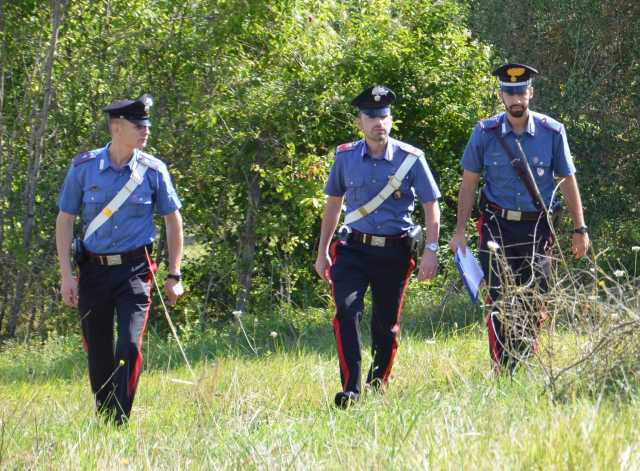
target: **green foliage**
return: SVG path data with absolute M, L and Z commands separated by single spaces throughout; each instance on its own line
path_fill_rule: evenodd
M 200 290 L 210 279 L 227 278 L 214 297 L 231 299 L 237 287 L 225 261 L 237 250 L 246 204 L 246 180 L 254 175 L 260 180 L 261 196 L 257 233 L 258 241 L 253 296 L 259 306 L 271 309 L 274 300 L 306 304 L 317 283 L 311 269 L 323 198 L 321 190 L 330 165 L 330 147 L 355 138 L 349 99 L 365 86 L 380 81 L 394 88 L 402 98 L 396 110 L 396 135 L 425 149 L 451 200 L 458 177 L 457 162 L 473 122 L 481 113 L 482 103 L 474 82 L 481 79 L 488 59 L 488 49 L 471 40 L 463 22 L 464 14 L 453 1 L 436 6 L 406 2 L 380 2 L 308 4 L 304 2 L 259 8 L 252 3 L 242 15 L 224 16 L 228 20 L 211 25 L 202 38 L 225 36 L 230 40 L 224 44 L 211 43 L 208 56 L 228 58 L 227 48 L 233 47 L 233 62 L 222 78 L 212 77 L 206 87 L 216 86 L 221 97 L 209 104 L 207 116 L 217 115 L 208 137 L 216 142 L 214 162 L 207 161 L 208 172 L 197 195 L 197 201 L 217 201 L 217 217 L 226 222 L 215 235 L 204 229 L 201 241 L 214 244 L 205 276 L 200 276 Z M 211 226 L 209 207 L 196 208 L 196 202 L 188 201 L 198 224 Z M 447 122 L 446 131 L 437 129 Z
M 640 63 L 637 52 L 640 45 L 640 3 L 634 0 L 575 0 L 522 2 L 512 1 L 471 1 L 473 29 L 481 40 L 493 43 L 506 60 L 529 63 L 540 69 L 541 75 L 535 82 L 536 95 L 533 107 L 560 119 L 566 126 L 571 148 L 576 160 L 587 222 L 591 228 L 596 251 L 607 250 L 610 260 L 621 259 L 626 266 L 633 263 L 629 247 L 640 242 L 640 230 L 638 226 L 640 189 L 637 184 L 640 174 L 638 146 L 640 135 L 638 116 L 640 97 L 638 82 Z
M 0 194 L 2 248 L 17 280 L 31 279 L 23 295 L 5 292 L 20 312 L 23 328 L 28 305 L 43 305 L 31 317 L 40 334 L 76 321 L 58 312 L 56 298 L 39 298 L 43 292 L 52 293 L 57 284 L 52 226 L 56 211 L 55 197 L 73 154 L 103 145 L 109 139 L 100 108 L 114 98 L 150 92 L 156 97 L 149 151 L 167 162 L 184 204 L 183 212 L 189 244 L 185 272 L 190 292 L 175 316 L 202 325 L 231 313 L 242 289 L 241 274 L 247 261 L 239 256 L 256 239 L 249 306 L 273 311 L 285 304 L 309 306 L 324 302 L 324 288 L 311 271 L 324 199 L 322 191 L 335 145 L 358 138 L 349 101 L 361 88 L 376 82 L 386 83 L 399 93 L 394 135 L 425 150 L 445 193 L 445 219 L 452 221 L 458 170 L 457 161 L 473 122 L 484 112 L 478 84 L 484 82 L 490 49 L 472 39 L 465 25 L 466 11 L 455 1 L 423 2 L 381 0 L 361 2 L 318 0 L 263 2 L 208 0 L 187 3 L 168 0 L 73 2 L 56 1 L 47 6 L 23 2 L 3 3 L 7 43 L 2 61 L 6 76 L 3 116 L 18 117 L 16 122 L 7 122 L 0 157 L 0 175 L 11 181 L 10 191 Z M 25 149 L 40 123 L 35 115 L 47 86 L 42 74 L 42 60 L 49 44 L 51 8 L 58 3 L 65 9 L 54 61 L 52 102 L 44 138 L 43 169 L 36 178 L 36 244 L 22 239 L 22 228 L 27 218 L 22 192 L 32 157 Z M 43 321 L 43 311 L 56 313 L 56 322 Z M 11 313 L 0 314 L 0 328 Z M 255 223 L 247 218 L 255 210 Z
M 576 159 L 587 217 L 598 251 L 607 248 L 609 258 L 630 265 L 629 245 L 638 245 L 637 192 L 638 93 L 638 2 L 536 1 L 524 8 L 518 3 L 388 0 L 352 1 L 308 0 L 267 2 L 207 0 L 183 3 L 170 0 L 56 2 L 2 2 L 1 51 L 3 85 L 0 123 L 0 259 L 11 281 L 0 293 L 0 332 L 4 332 L 13 312 L 19 314 L 20 335 L 45 334 L 52 329 L 64 331 L 77 323 L 73 312 L 58 308 L 53 229 L 57 194 L 71 157 L 79 152 L 102 145 L 109 139 L 100 107 L 114 98 L 150 92 L 156 97 L 150 151 L 167 162 L 184 203 L 183 211 L 189 244 L 185 271 L 190 293 L 175 313 L 182 323 L 204 325 L 231 314 L 242 291 L 242 269 L 251 269 L 250 309 L 274 311 L 290 306 L 322 306 L 326 299 L 326 287 L 317 282 L 312 267 L 324 198 L 322 191 L 335 145 L 358 138 L 349 101 L 362 87 L 379 82 L 392 87 L 400 97 L 394 109 L 394 135 L 425 150 L 443 192 L 443 241 L 448 238 L 454 219 L 460 170 L 457 162 L 475 121 L 499 109 L 489 64 L 501 62 L 488 44 L 496 44 L 504 59 L 533 63 L 544 72 L 536 83 L 536 107 L 565 122 Z M 51 103 L 44 132 L 41 169 L 34 171 L 34 139 L 43 122 L 39 114 L 48 90 L 44 64 L 50 41 L 53 6 L 62 4 L 64 13 L 53 65 Z M 34 174 L 34 231 L 29 233 L 28 178 Z M 240 254 L 255 241 L 255 256 L 248 267 Z M 257 219 L 247 219 L 253 209 Z

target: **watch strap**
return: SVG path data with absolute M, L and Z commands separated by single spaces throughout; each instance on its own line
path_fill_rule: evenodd
M 434 242 L 430 243 L 425 244 L 425 250 L 427 250 L 436 253 L 438 252 L 439 248 L 438 244 Z

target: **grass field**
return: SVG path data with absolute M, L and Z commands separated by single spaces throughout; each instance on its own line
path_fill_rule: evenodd
M 449 303 L 449 312 L 444 314 L 415 295 L 403 322 L 403 335 L 390 387 L 385 395 L 369 394 L 348 411 L 334 409 L 333 398 L 339 388 L 338 369 L 328 310 L 296 313 L 297 324 L 282 319 L 272 338 L 273 323 L 245 318 L 246 337 L 236 326 L 183 338 L 197 378 L 191 378 L 174 342 L 149 333 L 144 345 L 145 365 L 130 425 L 119 428 L 103 424 L 94 414 L 80 337 L 56 338 L 43 345 L 5 345 L 0 356 L 0 469 L 15 469 L 427 469 L 640 469 L 639 401 L 632 397 L 620 401 L 619 396 L 578 397 L 560 402 L 550 400 L 536 368 L 522 369 L 512 378 L 494 379 L 490 372 L 485 334 L 479 313 L 463 303 Z M 364 363 L 368 368 L 368 351 Z

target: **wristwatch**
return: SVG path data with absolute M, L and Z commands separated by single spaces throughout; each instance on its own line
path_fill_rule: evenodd
M 431 251 L 432 252 L 437 253 L 439 249 L 439 245 L 435 242 L 430 242 L 432 243 L 426 243 L 425 246 L 425 250 Z
M 168 279 L 173 279 L 179 282 L 182 280 L 182 275 L 180 274 L 169 273 L 166 277 Z
M 581 226 L 577 228 L 575 228 L 573 232 L 577 234 L 586 234 L 588 231 L 588 226 L 584 225 Z

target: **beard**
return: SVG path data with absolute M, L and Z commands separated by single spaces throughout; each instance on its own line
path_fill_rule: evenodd
M 526 112 L 528 108 L 522 105 L 513 105 L 507 108 L 507 110 L 508 114 L 515 118 L 519 118 L 523 117 Z

